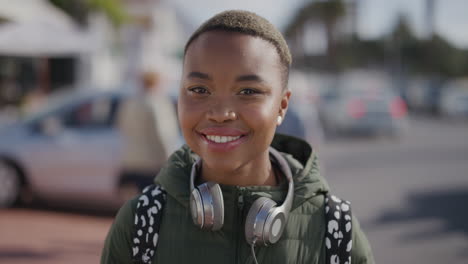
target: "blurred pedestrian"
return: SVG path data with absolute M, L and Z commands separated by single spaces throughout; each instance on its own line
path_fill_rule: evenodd
M 33 113 L 35 113 L 42 108 L 46 104 L 49 93 L 42 89 L 33 89 L 33 90 L 27 93 L 24 98 L 22 104 L 21 108 L 22 115 L 29 115 Z
M 186 44 L 178 108 L 179 120 L 187 145 L 175 152 L 156 179 L 156 185 L 148 188 L 138 197 L 126 203 L 119 212 L 108 234 L 100 263 L 326 263 L 374 263 L 371 249 L 355 217 L 351 216 L 349 203 L 329 194 L 329 187 L 318 171 L 317 156 L 308 143 L 296 138 L 275 134 L 276 127 L 285 119 L 291 93 L 287 86 L 291 56 L 285 40 L 276 28 L 263 18 L 247 11 L 226 11 L 205 22 L 192 36 Z
M 121 194 L 124 199 L 132 197 L 139 192 L 146 186 L 152 183 L 154 178 L 165 163 L 168 157 L 177 147 L 179 133 L 174 105 L 166 94 L 162 91 L 160 76 L 154 72 L 144 72 L 141 76 L 141 90 L 124 102 L 118 114 L 118 127 L 124 139 L 124 145 L 122 167 L 122 171 L 120 185 Z

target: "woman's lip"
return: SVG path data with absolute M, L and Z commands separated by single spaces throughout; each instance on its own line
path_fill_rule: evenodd
M 234 149 L 238 146 L 243 143 L 247 140 L 247 136 L 241 136 L 237 139 L 232 141 L 222 143 L 218 143 L 210 140 L 203 134 L 199 134 L 203 141 L 207 144 L 208 148 L 212 150 L 212 151 L 221 152 L 229 151 Z
M 230 136 L 232 137 L 243 136 L 247 134 L 248 133 L 244 131 L 236 128 L 226 127 L 209 127 L 202 129 L 198 130 L 198 133 L 205 135 L 222 136 Z

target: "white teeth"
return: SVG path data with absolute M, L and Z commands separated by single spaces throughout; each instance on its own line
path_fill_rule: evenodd
M 207 139 L 216 143 L 223 143 L 230 142 L 236 140 L 240 138 L 240 136 L 233 137 L 231 136 L 222 136 L 206 135 Z

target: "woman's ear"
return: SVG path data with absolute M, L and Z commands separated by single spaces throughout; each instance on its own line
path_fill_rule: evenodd
M 289 104 L 289 100 L 291 95 L 291 91 L 288 89 L 286 89 L 282 94 L 282 96 L 280 104 L 280 108 L 278 113 L 277 124 L 279 126 L 281 124 L 285 117 Z

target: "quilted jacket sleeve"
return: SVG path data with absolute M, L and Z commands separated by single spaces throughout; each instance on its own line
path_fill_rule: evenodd
M 353 245 L 351 260 L 351 264 L 373 264 L 375 263 L 371 248 L 369 243 L 359 224 L 358 220 L 353 216 L 352 223 L 353 229 L 352 233 Z

